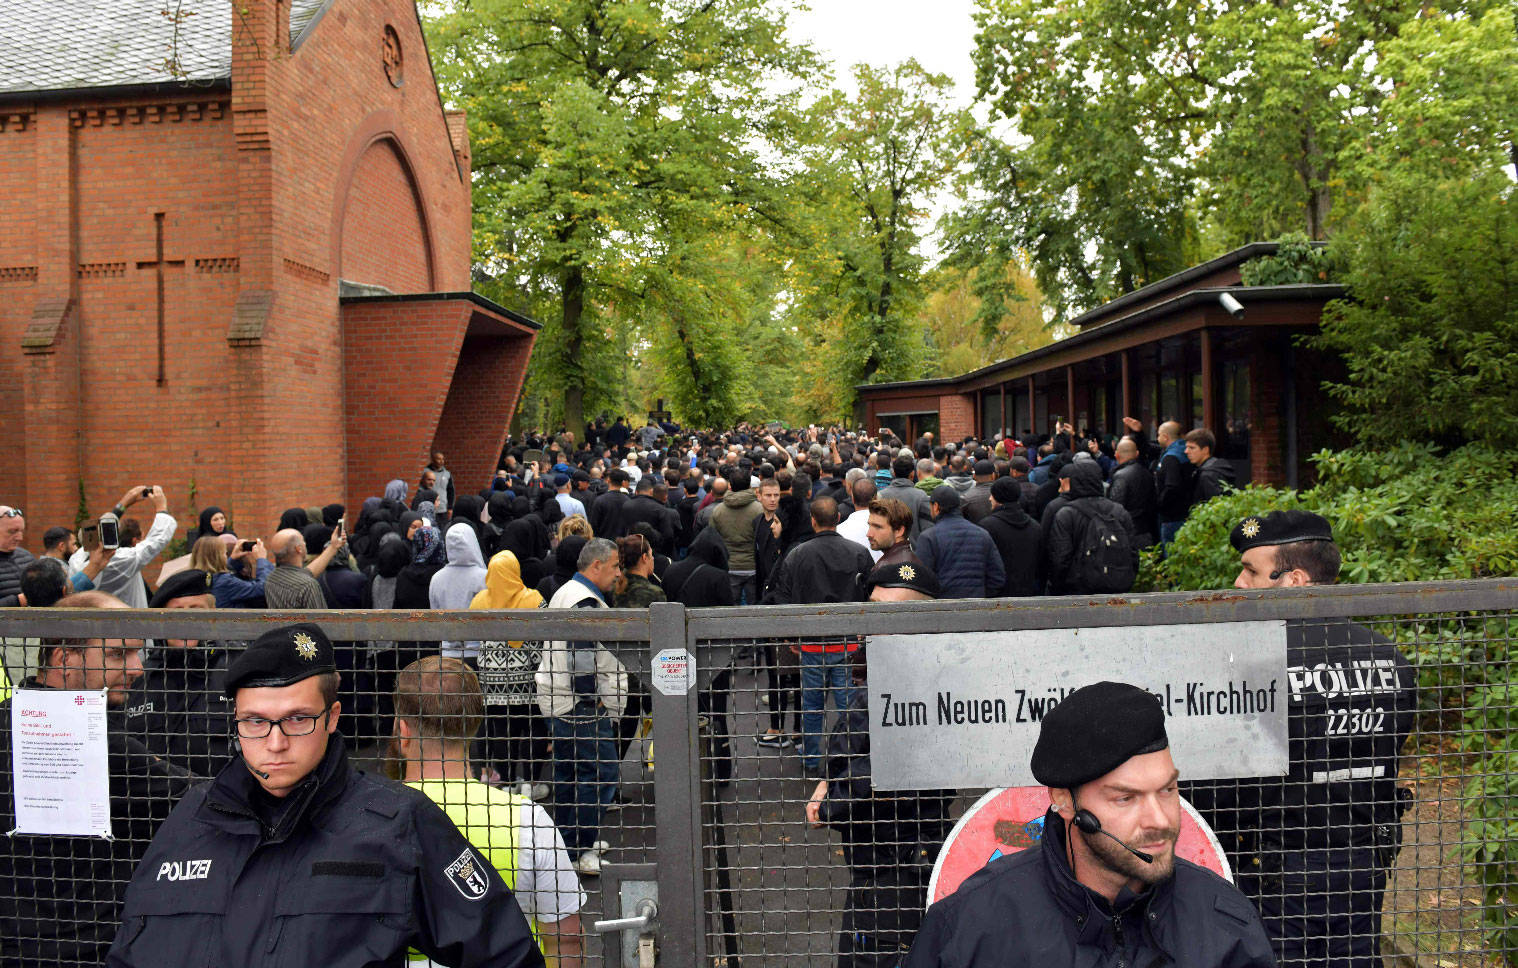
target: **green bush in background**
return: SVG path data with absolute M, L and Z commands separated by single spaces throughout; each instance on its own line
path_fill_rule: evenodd
M 1163 560 L 1156 550 L 1146 551 L 1139 582 L 1147 591 L 1230 588 L 1238 572 L 1238 556 L 1228 541 L 1232 529 L 1242 518 L 1298 507 L 1328 517 L 1345 562 L 1339 581 L 1353 583 L 1467 579 L 1518 575 L 1518 454 L 1474 443 L 1446 453 L 1433 446 L 1404 443 L 1388 451 L 1321 452 L 1313 457 L 1320 483 L 1305 492 L 1255 485 L 1210 501 L 1192 513 Z M 1518 953 L 1518 672 L 1512 645 L 1518 634 L 1518 620 L 1469 613 L 1438 616 L 1438 624 L 1404 623 L 1379 629 L 1397 638 L 1418 670 L 1424 735 L 1453 734 L 1455 751 L 1470 756 L 1457 770 L 1467 776 L 1463 857 L 1486 895 L 1482 916 L 1492 948 Z

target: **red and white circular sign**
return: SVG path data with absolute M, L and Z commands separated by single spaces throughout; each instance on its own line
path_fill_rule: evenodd
M 992 789 L 967 811 L 950 833 L 936 863 L 928 891 L 929 905 L 953 893 L 967 878 L 993 860 L 1038 845 L 1043 837 L 1044 817 L 1050 805 L 1047 786 Z M 1181 828 L 1176 850 L 1177 856 L 1217 873 L 1232 883 L 1231 868 L 1213 832 L 1191 805 L 1183 797 Z

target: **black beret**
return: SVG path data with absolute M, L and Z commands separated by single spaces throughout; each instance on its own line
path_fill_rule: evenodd
M 941 585 L 935 574 L 924 564 L 914 561 L 875 566 L 869 575 L 867 584 L 870 589 L 878 587 L 910 589 L 935 599 L 941 596 Z
M 975 462 L 972 469 L 975 476 L 988 476 L 995 473 L 995 466 L 990 460 L 982 459 Z
M 991 495 L 999 504 L 1007 504 L 1018 503 L 1021 499 L 1022 489 L 1019 482 L 1009 477 L 1002 477 L 993 482 L 991 488 Z
M 1311 512 L 1300 510 L 1275 511 L 1261 517 L 1249 517 L 1240 522 L 1231 532 L 1230 540 L 1234 548 L 1241 553 L 1258 546 L 1270 546 L 1310 541 L 1334 541 L 1331 527 L 1326 518 Z
M 262 634 L 232 661 L 226 674 L 224 692 L 228 698 L 234 698 L 238 689 L 249 687 L 278 687 L 287 686 L 321 673 L 336 671 L 332 645 L 326 634 L 315 624 L 303 623 L 270 630 Z
M 196 569 L 187 569 L 175 573 L 163 581 L 149 603 L 149 608 L 164 608 L 171 601 L 177 598 L 212 594 L 211 585 L 213 576 L 202 570 Z
M 571 479 L 575 482 L 588 482 L 592 479 L 587 471 L 576 469 L 571 475 Z
M 930 500 L 932 504 L 938 505 L 941 509 L 948 510 L 958 509 L 961 505 L 959 491 L 951 484 L 941 484 L 932 491 Z
M 1105 681 L 1078 688 L 1044 715 L 1030 765 L 1035 778 L 1040 783 L 1050 787 L 1072 789 L 1111 772 L 1132 757 L 1168 748 L 1163 711 L 1155 697 L 1138 687 L 1124 683 Z

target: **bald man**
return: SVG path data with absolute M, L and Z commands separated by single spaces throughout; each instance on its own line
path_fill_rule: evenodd
M 1155 541 L 1156 528 L 1156 487 L 1154 477 L 1139 458 L 1139 447 L 1132 438 L 1125 436 L 1118 443 L 1114 451 L 1117 465 L 1112 474 L 1108 496 L 1127 510 L 1134 521 L 1136 547 L 1150 547 Z
M 307 564 L 306 559 L 307 547 L 300 531 L 293 529 L 286 529 L 276 532 L 269 546 L 276 565 L 265 582 L 265 597 L 268 609 L 283 609 L 298 610 L 328 608 L 326 598 L 316 578 L 323 574 L 340 549 L 345 545 L 346 537 L 340 521 L 322 552 Z
M 1181 425 L 1173 420 L 1160 424 L 1156 439 L 1164 450 L 1155 468 L 1156 503 L 1160 544 L 1168 544 L 1180 529 L 1189 512 L 1194 471 L 1186 455 Z

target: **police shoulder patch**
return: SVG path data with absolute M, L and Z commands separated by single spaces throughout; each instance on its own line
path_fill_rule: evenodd
M 471 849 L 467 848 L 445 869 L 445 876 L 467 900 L 479 900 L 484 898 L 489 888 L 489 882 L 483 871 L 483 862 L 477 858 Z

